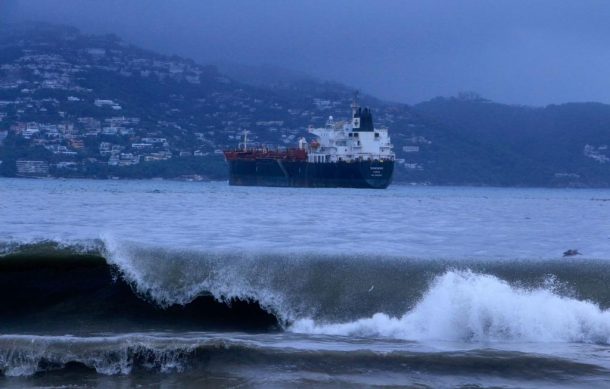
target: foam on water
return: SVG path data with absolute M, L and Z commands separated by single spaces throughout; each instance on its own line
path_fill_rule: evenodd
M 479 349 L 429 349 L 405 342 L 371 342 L 366 349 L 363 342 L 339 338 L 330 343 L 327 339 L 290 334 L 278 335 L 215 333 L 133 333 L 124 335 L 64 336 L 0 335 L 0 374 L 9 377 L 27 377 L 55 372 L 56 377 L 65 371 L 67 380 L 73 380 L 74 372 L 88 376 L 89 381 L 94 373 L 107 376 L 142 376 L 153 377 L 159 373 L 166 376 L 170 373 L 192 373 L 190 377 L 217 376 L 231 378 L 245 378 L 247 382 L 269 383 L 265 374 L 277 375 L 279 371 L 292 372 L 297 377 L 307 377 L 307 372 L 316 372 L 325 376 L 338 375 L 349 381 L 359 376 L 363 378 L 375 373 L 384 383 L 388 375 L 399 375 L 398 379 L 389 381 L 397 384 L 422 379 L 422 373 L 428 380 L 440 374 L 447 376 L 449 381 L 467 372 L 480 376 L 495 370 L 502 371 L 504 377 L 520 378 L 524 376 L 530 379 L 575 377 L 579 376 L 598 379 L 607 372 L 607 367 L 602 364 L 591 363 L 601 352 L 595 352 L 587 358 L 572 361 L 545 354 L 503 350 Z M 25 386 L 32 386 L 32 381 L 12 381 Z M 329 368 L 328 375 L 322 372 Z
M 95 259 L 100 275 L 86 274 L 109 291 L 114 287 L 102 280 L 102 273 L 109 271 L 131 286 L 136 296 L 157 307 L 187 306 L 202 296 L 211 296 L 219 303 L 230 305 L 237 301 L 254 303 L 277 318 L 280 324 L 297 332 L 389 337 L 414 340 L 431 339 L 470 341 L 547 341 L 606 342 L 608 316 L 604 310 L 610 306 L 610 292 L 605 288 L 610 272 L 605 261 L 585 259 L 567 260 L 489 261 L 473 260 L 438 261 L 405 257 L 337 256 L 309 253 L 264 254 L 256 252 L 223 252 L 211 250 L 171 250 L 107 237 L 102 241 L 100 254 L 74 259 L 69 255 L 92 254 L 80 245 L 72 248 L 45 242 L 38 246 L 23 246 L 15 252 L 23 256 L 1 264 L 8 270 L 18 261 L 26 261 L 12 277 L 40 278 L 50 276 L 40 267 L 27 265 L 29 256 L 48 257 L 69 276 L 71 267 L 78 268 Z M 45 283 L 40 280 L 32 293 L 44 294 Z M 29 298 L 25 290 L 16 289 L 10 293 L 23 294 L 23 304 L 27 304 Z M 49 279 L 48 287 L 51 291 L 58 287 Z
M 383 313 L 378 313 L 369 318 L 343 323 L 330 324 L 318 323 L 310 319 L 299 320 L 290 327 L 291 331 L 299 333 L 371 337 L 387 337 L 411 340 L 434 340 L 488 342 L 498 341 L 535 342 L 584 342 L 608 344 L 610 337 L 610 312 L 602 310 L 594 303 L 560 296 L 547 289 L 536 289 L 530 290 L 514 287 L 494 276 L 462 271 L 451 271 L 438 277 L 419 303 L 411 310 L 400 317 L 392 317 Z
M 325 377 L 361 373 L 374 365 L 384 378 L 389 371 L 413 374 L 408 382 L 416 384 L 454 372 L 445 382 L 477 383 L 481 374 L 522 377 L 519 387 L 533 376 L 561 380 L 586 374 L 607 374 L 610 337 L 610 266 L 610 203 L 594 199 L 610 197 L 608 190 L 578 190 L 391 187 L 386 191 L 278 188 L 234 188 L 222 183 L 201 184 L 162 182 L 41 181 L 0 179 L 0 199 L 9 206 L 0 207 L 0 263 L 4 301 L 0 326 L 7 337 L 0 337 L 0 369 L 4 375 L 27 375 L 57 369 L 83 368 L 106 374 L 133 374 L 137 371 L 189 371 L 194 363 L 216 375 L 219 367 L 260 372 L 262 360 L 271 373 L 262 374 L 261 387 L 281 363 L 288 372 L 296 363 L 302 372 L 320 372 Z M 261 351 L 256 341 L 244 349 L 241 344 L 147 339 L 120 334 L 148 331 L 262 331 L 252 336 L 257 340 L 266 335 L 287 339 L 299 338 L 307 345 L 328 345 L 324 353 L 294 352 L 294 347 Z M 425 348 L 424 353 L 376 352 L 380 344 Z M 464 351 L 434 354 L 437 343 L 465 344 Z M 560 257 L 566 249 L 578 249 L 584 255 L 569 259 Z M 81 337 L 36 338 L 28 334 L 59 335 L 71 333 Z M 232 324 L 254 321 L 262 325 L 243 328 Z M 341 341 L 357 348 L 344 356 Z M 513 352 L 511 366 L 507 367 L 506 350 Z M 541 362 L 537 349 L 550 350 Z M 102 339 L 91 335 L 102 332 L 110 334 Z M 427 369 L 431 374 L 422 379 L 419 372 Z M 204 320 L 216 314 L 219 320 Z
M 185 367 L 185 360 L 196 348 L 210 343 L 215 347 L 220 346 L 205 339 L 200 341 L 192 340 L 187 342 L 182 339 L 172 339 L 168 341 L 161 337 L 134 334 L 127 336 L 99 336 L 86 338 L 67 336 L 26 336 L 6 335 L 0 336 L 0 371 L 7 376 L 28 376 L 38 372 L 50 371 L 63 369 L 69 363 L 78 363 L 99 373 L 107 375 L 122 374 L 128 374 L 136 367 L 142 367 L 148 370 L 166 373 L 183 371 Z

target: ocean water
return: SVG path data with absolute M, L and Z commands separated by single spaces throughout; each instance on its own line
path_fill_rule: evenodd
M 226 182 L 112 181 L 0 179 L 0 386 L 199 386 L 206 385 L 269 387 L 401 385 L 431 387 L 479 386 L 512 387 L 608 387 L 610 380 L 610 190 L 461 188 L 394 186 L 384 190 L 267 188 L 229 187 Z M 582 254 L 564 259 L 563 252 L 575 248 Z

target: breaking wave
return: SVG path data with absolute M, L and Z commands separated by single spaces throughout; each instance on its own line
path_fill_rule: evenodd
M 302 333 L 368 337 L 386 337 L 409 340 L 432 340 L 482 342 L 579 342 L 608 344 L 610 339 L 610 312 L 601 309 L 594 303 L 561 296 L 548 289 L 526 289 L 514 287 L 494 276 L 473 273 L 469 271 L 449 271 L 436 279 L 419 303 L 411 310 L 399 317 L 392 317 L 383 313 L 378 313 L 368 318 L 337 324 L 318 324 L 312 319 L 300 319 L 290 327 L 291 331 Z
M 251 371 L 260 371 L 272 365 L 275 372 L 279 368 L 296 371 L 322 371 L 330 366 L 335 374 L 372 374 L 376 372 L 402 374 L 414 372 L 450 375 L 467 373 L 487 374 L 491 371 L 501 371 L 504 376 L 526 376 L 530 379 L 543 378 L 564 378 L 568 375 L 574 376 L 607 374 L 606 369 L 592 364 L 572 361 L 547 355 L 495 350 L 451 351 L 430 352 L 426 351 L 396 350 L 388 352 L 360 349 L 339 350 L 287 347 L 244 339 L 225 337 L 180 337 L 159 335 L 132 334 L 117 336 L 97 336 L 89 337 L 10 335 L 0 336 L 0 374 L 11 377 L 17 377 L 68 372 L 110 375 L 146 374 L 197 371 L 199 376 L 211 373 L 215 375 L 240 375 L 240 370 L 251 376 Z
M 271 313 L 263 309 L 256 300 L 249 298 L 239 299 L 235 296 L 219 296 L 217 300 L 209 291 L 185 296 L 175 294 L 180 286 L 180 275 L 172 275 L 168 269 L 150 262 L 150 270 L 157 266 L 159 279 L 170 279 L 175 276 L 175 289 L 171 284 L 166 285 L 177 298 L 172 301 L 162 299 L 156 292 L 154 279 L 147 287 L 137 283 L 145 281 L 134 278 L 118 264 L 104 257 L 109 253 L 105 245 L 62 245 L 55 242 L 41 242 L 33 244 L 4 246 L 5 254 L 0 260 L 0 330 L 5 333 L 64 333 L 106 331 L 134 331 L 160 328 L 183 330 L 195 330 L 203 328 L 216 328 L 250 330 L 274 329 L 278 326 L 277 318 Z
M 1 336 L 0 369 L 5 376 L 28 376 L 36 373 L 80 367 L 93 370 L 98 373 L 110 375 L 117 374 L 129 374 L 135 368 L 144 368 L 154 371 L 167 372 L 184 370 L 186 356 L 196 349 L 196 345 L 179 344 L 172 347 L 166 343 L 158 341 L 151 337 L 143 336 L 92 337 L 82 338 L 67 336 L 54 337 L 50 336 Z
M 475 342 L 497 341 L 609 343 L 610 336 L 610 290 L 606 287 L 610 272 L 606 261 L 589 259 L 537 260 L 422 260 L 415 258 L 322 255 L 314 253 L 289 253 L 215 252 L 150 247 L 130 242 L 106 239 L 98 241 L 67 245 L 56 242 L 38 242 L 25 244 L 5 243 L 0 246 L 0 329 L 5 333 L 93 332 L 97 331 L 180 330 L 202 331 L 216 328 L 254 331 L 285 330 L 301 333 L 393 338 L 415 340 L 430 339 Z

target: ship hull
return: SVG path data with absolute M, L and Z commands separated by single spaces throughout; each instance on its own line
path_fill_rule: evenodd
M 388 187 L 393 179 L 394 161 L 368 161 L 324 163 L 313 163 L 305 161 L 289 161 L 277 159 L 260 159 L 250 160 L 236 159 L 228 161 L 230 173 L 229 178 L 229 185 L 250 186 L 298 187 L 325 187 L 362 188 L 384 189 Z

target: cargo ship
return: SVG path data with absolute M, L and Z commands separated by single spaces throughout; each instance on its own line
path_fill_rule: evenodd
M 344 122 L 336 122 L 331 115 L 323 128 L 309 128 L 309 133 L 315 136 L 309 143 L 304 137 L 299 139 L 297 147 L 285 149 L 264 147 L 252 147 L 248 144 L 247 131 L 243 134 L 243 141 L 235 150 L 225 150 L 224 155 L 229 167 L 229 184 L 246 186 L 303 187 L 330 187 L 386 189 L 392 181 L 395 159 L 393 148 L 387 129 L 374 127 L 372 114 L 370 108 L 361 108 L 354 98 L 351 120 Z

